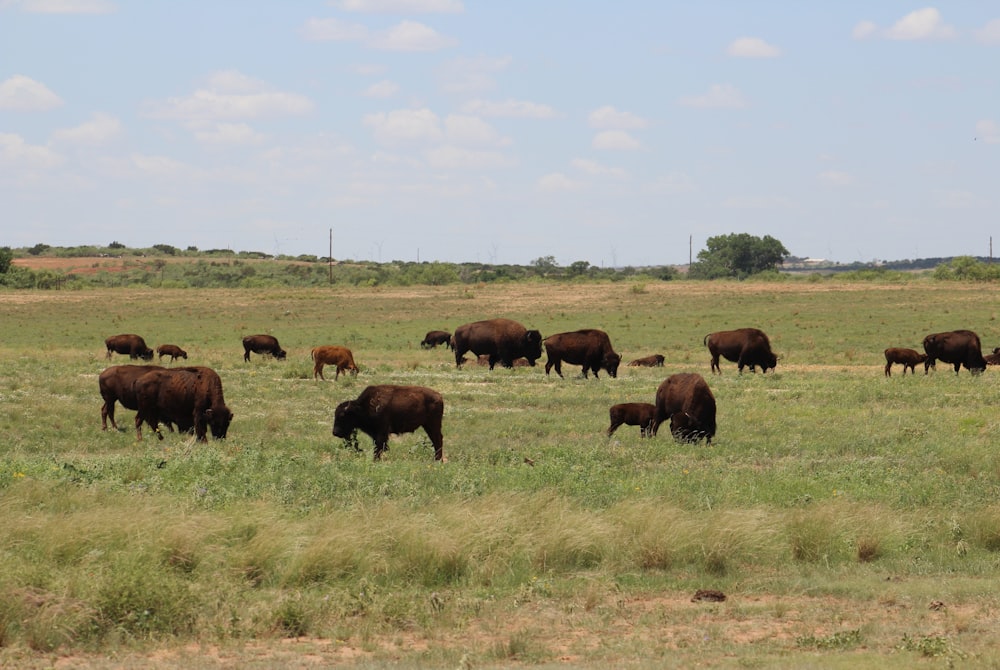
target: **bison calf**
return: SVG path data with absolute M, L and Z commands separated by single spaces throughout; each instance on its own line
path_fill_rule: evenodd
M 451 339 L 451 333 L 441 330 L 433 330 L 426 333 L 425 338 L 421 341 L 420 346 L 426 349 L 430 349 L 443 344 L 448 348 L 452 348 Z
M 664 365 L 665 357 L 660 354 L 656 354 L 633 360 L 627 365 L 633 367 L 663 367 Z
M 171 362 L 178 358 L 182 358 L 186 360 L 188 357 L 187 352 L 180 348 L 179 346 L 171 344 L 164 344 L 159 346 L 155 349 L 158 355 L 158 359 L 162 361 L 163 356 L 167 355 L 171 357 Z
M 649 403 L 624 403 L 611 406 L 609 410 L 610 422 L 607 434 L 610 438 L 620 425 L 640 426 L 640 437 L 652 437 L 656 414 L 656 406 Z
M 318 346 L 312 349 L 311 356 L 314 363 L 314 380 L 317 376 L 325 380 L 323 369 L 326 364 L 336 366 L 335 381 L 342 372 L 348 371 L 357 376 L 358 369 L 354 361 L 352 352 L 347 348 L 342 346 L 328 345 L 326 346 Z
M 669 376 L 658 388 L 655 396 L 657 412 L 653 435 L 657 433 L 660 424 L 669 419 L 671 434 L 678 440 L 688 442 L 696 442 L 704 437 L 709 445 L 716 432 L 716 404 L 715 399 L 704 378 L 696 373 L 679 373 Z
M 418 386 L 388 385 L 368 386 L 356 399 L 343 402 L 336 408 L 332 432 L 334 436 L 350 440 L 358 429 L 370 436 L 374 443 L 374 460 L 378 461 L 387 449 L 390 435 L 412 432 L 421 427 L 425 430 L 434 447 L 436 461 L 443 461 L 443 446 L 442 423 L 444 406 L 441 394 L 429 388 Z
M 903 364 L 903 376 L 905 374 L 908 367 L 912 374 L 915 374 L 915 365 L 924 363 L 927 359 L 927 355 L 908 348 L 888 348 L 884 350 L 885 361 L 884 376 L 891 377 L 891 368 L 893 364 Z

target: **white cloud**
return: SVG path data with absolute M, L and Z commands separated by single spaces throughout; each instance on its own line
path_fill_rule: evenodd
M 121 131 L 121 123 L 117 118 L 101 113 L 92 114 L 91 120 L 75 127 L 57 130 L 52 135 L 52 141 L 57 142 L 92 145 L 101 145 L 118 135 Z
M 612 106 L 603 106 L 591 112 L 588 117 L 589 125 L 594 128 L 615 129 L 639 129 L 647 127 L 648 124 L 646 120 L 629 112 L 623 112 L 618 110 Z
M 40 169 L 56 167 L 65 161 L 60 155 L 47 147 L 27 144 L 21 136 L 14 134 L 0 133 L 0 165 L 7 165 L 20 168 L 35 169 Z
M 955 28 L 944 24 L 938 9 L 930 7 L 911 12 L 902 18 L 886 31 L 886 38 L 898 40 L 947 39 L 955 36 Z
M 592 147 L 596 149 L 609 150 L 636 150 L 641 147 L 640 143 L 628 133 L 622 130 L 610 130 L 597 133 L 592 140 Z
M 822 171 L 818 176 L 819 180 L 823 183 L 830 186 L 846 186 L 852 184 L 854 181 L 854 176 L 846 172 L 833 170 Z
M 994 120 L 979 120 L 976 125 L 976 141 L 982 141 L 991 144 L 1000 144 L 1000 126 Z
M 510 140 L 500 136 L 496 129 L 478 117 L 452 114 L 445 118 L 445 133 L 450 141 L 465 145 L 494 146 L 505 146 L 510 144 Z
M 421 13 L 460 13 L 464 11 L 464 6 L 461 0 L 333 0 L 330 4 L 344 11 L 353 12 L 376 13 L 402 13 L 406 14 Z
M 685 106 L 701 108 L 745 108 L 746 103 L 738 89 L 730 84 L 716 84 L 711 86 L 708 92 L 704 94 L 682 97 L 679 103 Z
M 106 0 L 22 0 L 19 4 L 23 12 L 34 13 L 57 14 L 104 14 L 116 12 L 117 8 L 114 3 Z
M 463 112 L 477 114 L 488 117 L 523 118 L 549 119 L 558 117 L 557 112 L 549 105 L 525 101 L 509 99 L 504 101 L 491 101 L 476 99 L 466 103 L 460 108 Z
M 363 92 L 363 96 L 383 99 L 393 97 L 399 90 L 399 86 L 394 82 L 387 80 L 382 80 L 371 85 Z
M 436 51 L 458 45 L 457 40 L 443 36 L 433 29 L 421 23 L 407 20 L 400 23 L 382 32 L 373 35 L 367 44 L 373 48 L 391 51 L 416 52 L 425 52 Z
M 856 40 L 861 40 L 866 39 L 875 35 L 878 29 L 876 25 L 870 21 L 864 20 L 856 24 L 852 30 L 852 38 Z
M 311 41 L 357 41 L 361 42 L 367 40 L 369 36 L 369 30 L 363 25 L 349 22 L 334 18 L 323 19 L 309 18 L 301 29 L 300 32 L 304 39 Z
M 990 21 L 981 29 L 975 31 L 975 35 L 977 40 L 983 43 L 990 44 L 1000 44 L 1000 19 L 995 19 Z
M 200 120 L 247 119 L 280 116 L 297 116 L 311 113 L 315 108 L 311 100 L 301 95 L 271 90 L 265 83 L 234 71 L 224 71 L 211 75 L 207 86 L 185 97 L 173 97 L 163 101 L 146 103 L 147 116 L 154 118 L 191 121 Z
M 508 167 L 512 165 L 512 161 L 502 153 L 494 151 L 477 151 L 451 145 L 447 145 L 428 150 L 425 154 L 428 166 L 437 169 L 486 169 Z
M 43 84 L 23 75 L 14 75 L 0 83 L 0 110 L 25 111 L 45 111 L 62 105 L 63 101 L 54 93 Z
M 760 38 L 750 37 L 742 37 L 733 41 L 728 47 L 727 52 L 731 56 L 743 58 L 773 58 L 778 56 L 782 53 L 778 48 L 769 44 Z
M 202 143 L 214 145 L 256 145 L 261 143 L 266 139 L 264 135 L 255 131 L 250 125 L 242 123 L 214 123 L 193 129 L 195 138 Z
M 541 177 L 537 182 L 537 187 L 540 191 L 547 192 L 559 192 L 572 191 L 578 189 L 581 185 L 577 182 L 571 179 L 562 173 L 551 173 Z
M 407 142 L 436 142 L 442 140 L 444 136 L 439 117 L 427 108 L 395 110 L 387 113 L 382 112 L 366 115 L 363 120 L 364 125 L 372 128 L 377 142 L 390 145 Z
M 438 75 L 442 82 L 442 87 L 445 91 L 459 93 L 467 93 L 484 91 L 496 88 L 496 82 L 494 75 L 507 69 L 513 59 L 509 57 L 492 58 L 480 57 L 478 58 L 458 58 L 444 64 L 439 70 Z
M 611 176 L 619 179 L 623 179 L 627 177 L 627 173 L 623 168 L 606 166 L 596 161 L 588 159 L 578 159 L 571 161 L 571 166 L 591 176 L 599 177 L 604 176 Z

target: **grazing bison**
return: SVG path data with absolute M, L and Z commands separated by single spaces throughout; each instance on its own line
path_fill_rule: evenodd
M 157 346 L 156 350 L 159 360 L 162 360 L 163 356 L 167 355 L 171 357 L 171 363 L 177 358 L 182 358 L 186 360 L 188 357 L 187 352 L 176 345 L 170 344 L 165 344 Z
M 425 338 L 421 341 L 420 346 L 426 349 L 430 349 L 442 344 L 451 349 L 451 333 L 441 330 L 433 330 L 426 333 Z
M 624 403 L 611 406 L 609 410 L 610 424 L 606 434 L 610 437 L 622 424 L 640 427 L 640 437 L 652 437 L 656 416 L 656 405 L 648 403 Z
M 771 349 L 768 337 L 763 331 L 755 328 L 742 328 L 737 330 L 727 331 L 719 331 L 706 335 L 702 342 L 708 347 L 712 357 L 711 366 L 712 372 L 721 374 L 719 363 L 720 356 L 738 364 L 739 373 L 742 374 L 744 367 L 749 366 L 752 372 L 756 372 L 756 366 L 760 366 L 765 374 L 769 368 L 776 368 L 777 358 Z
M 112 353 L 127 354 L 133 360 L 139 358 L 146 360 L 151 360 L 154 354 L 153 350 L 148 347 L 141 336 L 134 334 L 121 334 L 111 336 L 106 338 L 105 342 L 107 350 L 107 359 L 111 359 Z
M 982 373 L 987 368 L 987 363 L 981 352 L 981 344 L 979 336 L 975 332 L 968 330 L 957 330 L 931 334 L 924 338 L 923 345 L 927 357 L 924 363 L 926 375 L 930 367 L 935 367 L 936 360 L 952 364 L 957 375 L 963 365 L 974 374 Z
M 528 330 L 518 322 L 509 319 L 499 318 L 465 324 L 456 329 L 452 339 L 456 365 L 460 367 L 464 361 L 463 355 L 469 351 L 477 355 L 488 355 L 490 371 L 498 361 L 505 367 L 512 367 L 516 358 L 525 357 L 532 367 L 542 353 L 541 348 L 542 338 L 539 330 Z
M 923 363 L 927 360 L 927 355 L 908 348 L 888 348 L 883 351 L 886 362 L 884 370 L 885 377 L 891 376 L 891 369 L 892 365 L 897 363 L 903 365 L 903 374 L 905 377 L 906 369 L 909 368 L 912 374 L 915 374 L 915 365 Z
M 584 378 L 588 377 L 588 370 L 592 370 L 596 379 L 599 377 L 599 369 L 605 369 L 612 378 L 616 378 L 621 356 L 614 352 L 608 335 L 605 331 L 594 329 L 583 329 L 577 331 L 555 334 L 548 337 L 543 341 L 548 358 L 545 367 L 546 375 L 554 367 L 557 373 L 562 378 L 561 363 L 564 361 L 570 364 L 582 365 Z
M 627 365 L 631 367 L 663 367 L 664 365 L 665 357 L 660 354 L 656 354 L 633 360 Z
M 311 356 L 314 363 L 314 379 L 318 376 L 325 380 L 323 369 L 326 364 L 336 366 L 335 381 L 342 372 L 348 371 L 357 376 L 358 369 L 354 361 L 352 351 L 344 346 L 327 345 L 314 347 L 311 352 Z
M 669 376 L 658 388 L 656 394 L 656 418 L 652 435 L 656 435 L 660 424 L 669 419 L 671 432 L 675 439 L 688 442 L 698 442 L 703 436 L 709 445 L 716 432 L 716 403 L 712 393 L 703 377 L 696 373 L 680 373 Z
M 138 404 L 133 388 L 135 380 L 151 371 L 165 369 L 160 366 L 154 365 L 122 365 L 106 368 L 99 376 L 99 390 L 104 402 L 101 408 L 102 430 L 107 430 L 107 423 L 109 418 L 114 429 L 119 430 L 114 415 L 116 401 L 121 403 L 124 408 L 132 410 L 138 410 Z
M 244 361 L 249 361 L 251 351 L 258 354 L 266 355 L 270 355 L 280 360 L 286 359 L 286 351 L 281 348 L 276 338 L 270 335 L 259 334 L 247 336 L 243 338 L 244 356 Z
M 184 367 L 179 368 L 154 370 L 138 378 L 133 386 L 138 406 L 135 422 L 138 440 L 142 439 L 141 425 L 144 421 L 162 439 L 158 426 L 160 421 L 176 423 L 180 432 L 193 428 L 198 441 L 206 442 L 209 428 L 214 438 L 225 439 L 233 414 L 225 404 L 221 380 L 215 371 L 206 367 Z
M 390 434 L 412 432 L 423 426 L 435 449 L 434 459 L 439 461 L 443 459 L 443 447 L 442 424 L 444 405 L 442 397 L 437 391 L 422 386 L 376 385 L 367 387 L 356 399 L 343 402 L 336 408 L 332 432 L 334 436 L 351 440 L 356 430 L 361 430 L 374 440 L 374 461 L 380 460 L 382 453 L 386 451 Z

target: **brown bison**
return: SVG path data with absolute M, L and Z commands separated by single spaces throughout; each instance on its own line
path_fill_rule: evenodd
M 154 354 L 153 350 L 148 347 L 141 336 L 134 334 L 121 334 L 111 336 L 105 339 L 105 343 L 107 350 L 107 359 L 111 359 L 112 353 L 127 354 L 133 360 L 139 358 L 146 360 L 151 360 Z
M 161 440 L 162 438 L 158 425 L 160 421 L 176 423 L 179 431 L 187 431 L 193 428 L 198 441 L 206 442 L 209 428 L 214 438 L 225 439 L 233 414 L 225 404 L 221 380 L 215 371 L 206 367 L 184 367 L 180 368 L 154 370 L 138 378 L 133 386 L 138 405 L 135 423 L 137 439 L 142 440 L 141 426 L 145 421 Z
M 452 340 L 456 363 L 460 367 L 464 361 L 463 355 L 470 351 L 477 355 L 488 355 L 490 371 L 498 361 L 504 367 L 512 367 L 515 359 L 525 357 L 533 367 L 542 353 L 541 348 L 542 338 L 539 330 L 528 330 L 518 322 L 509 319 L 500 318 L 463 324 L 455 331 Z
M 616 378 L 621 356 L 613 351 L 609 336 L 604 331 L 595 329 L 583 329 L 577 331 L 555 334 L 548 337 L 543 341 L 548 358 L 545 367 L 546 375 L 554 367 L 557 373 L 562 378 L 561 365 L 563 361 L 575 365 L 582 365 L 584 378 L 588 377 L 588 370 L 593 371 L 595 378 L 599 378 L 599 369 L 605 369 L 612 378 Z
M 904 377 L 908 367 L 913 375 L 915 372 L 915 366 L 926 361 L 927 355 L 908 348 L 888 348 L 883 351 L 886 362 L 884 370 L 885 377 L 891 376 L 891 368 L 893 364 L 902 364 Z
M 998 348 L 994 348 L 993 352 L 984 356 L 984 360 L 985 360 L 988 366 L 993 365 L 1000 365 L 1000 347 L 996 347 Z
M 421 341 L 420 346 L 426 349 L 430 349 L 442 344 L 451 349 L 451 333 L 441 330 L 433 330 L 426 333 L 425 338 Z
M 314 347 L 311 352 L 311 356 L 314 363 L 314 379 L 318 376 L 325 380 L 323 369 L 326 364 L 336 366 L 335 380 L 339 378 L 340 373 L 348 371 L 357 376 L 358 369 L 354 361 L 352 351 L 344 346 L 328 345 Z
M 631 367 L 663 367 L 664 365 L 665 358 L 661 353 L 648 356 L 633 360 L 627 365 Z
M 670 376 L 658 387 L 655 398 L 657 413 L 652 435 L 656 435 L 660 424 L 669 419 L 671 432 L 675 439 L 687 442 L 698 442 L 703 436 L 709 445 L 716 432 L 716 404 L 715 399 L 704 378 L 696 373 L 679 373 Z
M 760 366 L 765 374 L 769 368 L 776 368 L 777 358 L 772 351 L 768 337 L 763 331 L 755 328 L 743 328 L 729 331 L 719 331 L 706 335 L 702 342 L 708 347 L 712 357 L 711 364 L 712 373 L 721 373 L 719 362 L 720 356 L 738 364 L 739 373 L 742 374 L 744 367 L 749 366 L 752 372 L 756 372 L 756 366 Z
M 104 402 L 101 408 L 102 430 L 107 430 L 107 423 L 110 418 L 113 429 L 118 430 L 114 414 L 116 401 L 121 403 L 124 408 L 132 410 L 138 410 L 138 404 L 133 388 L 135 380 L 151 371 L 165 369 L 160 366 L 154 365 L 122 365 L 106 368 L 99 376 L 99 390 Z
M 378 461 L 387 449 L 390 435 L 411 432 L 423 426 L 434 447 L 434 458 L 439 461 L 443 460 L 443 446 L 442 423 L 444 404 L 441 394 L 429 388 L 418 386 L 386 385 L 368 386 L 356 399 L 343 402 L 336 407 L 332 432 L 334 436 L 353 442 L 356 429 L 370 436 L 374 443 L 374 460 Z
M 262 334 L 245 336 L 242 341 L 244 349 L 244 360 L 248 362 L 250 358 L 251 351 L 258 354 L 265 355 L 270 355 L 279 360 L 284 360 L 286 357 L 286 351 L 281 348 L 276 338 L 270 335 Z
M 622 424 L 640 427 L 640 437 L 647 437 L 652 436 L 656 417 L 656 405 L 648 403 L 624 403 L 611 406 L 609 410 L 610 424 L 606 434 L 610 437 Z
M 187 352 L 180 348 L 179 346 L 171 344 L 162 344 L 157 347 L 156 351 L 158 355 L 158 359 L 162 361 L 163 356 L 167 355 L 171 357 L 171 363 L 178 358 L 188 359 Z
M 952 331 L 930 334 L 924 338 L 923 346 L 927 356 L 924 365 L 926 374 L 931 367 L 935 367 L 936 360 L 953 364 L 956 375 L 963 365 L 973 374 L 981 373 L 986 369 L 987 363 L 982 354 L 980 338 L 975 332 L 968 330 L 956 330 Z

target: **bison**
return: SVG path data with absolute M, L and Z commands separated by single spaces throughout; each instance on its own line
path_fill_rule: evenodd
M 107 350 L 107 359 L 111 359 L 112 353 L 127 354 L 133 360 L 140 358 L 147 360 L 151 360 L 155 352 L 147 346 L 144 340 L 141 336 L 134 334 L 120 334 L 107 337 L 105 343 Z
M 356 399 L 343 402 L 336 407 L 332 435 L 349 440 L 353 439 L 356 430 L 360 430 L 370 436 L 374 443 L 374 460 L 379 461 L 383 453 L 387 451 L 390 434 L 412 432 L 422 426 L 435 447 L 434 460 L 443 461 L 443 447 L 442 424 L 444 405 L 442 397 L 437 391 L 421 386 L 386 385 L 367 386 Z
M 706 335 L 702 342 L 708 347 L 712 357 L 711 364 L 711 372 L 721 374 L 719 363 L 720 356 L 738 364 L 739 373 L 742 374 L 744 367 L 749 366 L 752 372 L 756 372 L 756 366 L 760 366 L 765 374 L 769 368 L 776 368 L 777 356 L 772 352 L 768 336 L 762 331 L 755 328 L 743 328 L 729 331 L 719 331 Z
M 648 403 L 623 403 L 611 406 L 609 410 L 610 424 L 606 434 L 610 437 L 622 424 L 640 427 L 640 437 L 647 437 L 652 436 L 656 417 L 656 405 Z
M 616 378 L 621 356 L 613 351 L 609 336 L 604 331 L 595 329 L 583 329 L 577 331 L 555 334 L 548 337 L 543 341 L 548 358 L 545 367 L 546 375 L 554 367 L 557 373 L 562 378 L 561 363 L 564 361 L 570 364 L 582 365 L 584 378 L 588 377 L 588 370 L 592 370 L 596 379 L 599 377 L 599 369 L 605 369 L 612 378 Z
M 336 366 L 335 381 L 342 372 L 348 371 L 357 376 L 358 369 L 354 361 L 352 351 L 344 346 L 327 345 L 314 347 L 311 351 L 311 356 L 314 363 L 314 380 L 317 376 L 325 380 L 323 369 L 326 364 Z
M 656 435 L 660 424 L 669 419 L 671 434 L 678 440 L 688 442 L 698 442 L 703 436 L 709 445 L 716 432 L 716 404 L 714 396 L 703 377 L 696 373 L 677 373 L 667 378 L 658 388 L 655 396 L 656 418 L 652 433 Z
M 135 422 L 138 440 L 142 439 L 141 423 L 146 422 L 157 435 L 162 440 L 158 425 L 160 421 L 176 423 L 180 431 L 194 430 L 197 441 L 206 442 L 209 428 L 214 438 L 225 439 L 233 414 L 225 404 L 221 380 L 215 371 L 206 367 L 194 366 L 180 368 L 154 370 L 138 378 L 133 385 L 138 407 Z
M 179 346 L 171 344 L 163 344 L 156 347 L 156 352 L 158 355 L 158 359 L 162 361 L 163 356 L 167 355 L 171 357 L 171 362 L 174 362 L 178 358 L 182 358 L 186 360 L 188 357 L 187 352 L 180 348 Z
M 660 354 L 656 354 L 633 360 L 627 365 L 631 367 L 664 367 L 665 357 Z
M 251 351 L 258 354 L 266 355 L 270 355 L 279 360 L 284 360 L 286 357 L 286 351 L 281 348 L 276 338 L 270 335 L 259 334 L 244 337 L 242 341 L 244 349 L 244 360 L 248 362 L 250 358 Z
M 963 365 L 973 374 L 981 373 L 986 369 L 987 363 L 981 352 L 981 344 L 979 336 L 971 330 L 957 330 L 931 334 L 923 339 L 923 346 L 927 356 L 924 365 L 926 375 L 931 367 L 935 367 L 936 360 L 952 364 L 957 375 Z
M 512 367 L 516 358 L 525 357 L 531 366 L 535 365 L 536 360 L 541 357 L 542 336 L 538 330 L 529 330 L 519 323 L 509 319 L 499 318 L 464 324 L 455 330 L 452 340 L 456 363 L 459 368 L 464 361 L 463 355 L 470 351 L 477 355 L 488 355 L 490 371 L 498 361 L 505 367 Z
M 984 355 L 984 359 L 988 366 L 993 365 L 1000 365 L 1000 347 L 996 347 L 991 354 Z
M 451 333 L 441 330 L 433 330 L 426 333 L 425 338 L 421 341 L 420 346 L 425 349 L 430 349 L 443 344 L 448 348 L 452 348 L 451 337 Z
M 109 418 L 114 429 L 119 430 L 114 415 L 116 401 L 121 403 L 124 408 L 132 410 L 138 410 L 138 403 L 132 386 L 135 380 L 151 371 L 165 369 L 160 366 L 154 365 L 122 365 L 106 368 L 99 376 L 99 390 L 104 402 L 101 408 L 102 430 L 107 430 L 107 423 Z
M 905 377 L 906 369 L 909 368 L 912 374 L 915 374 L 915 365 L 923 363 L 927 360 L 927 355 L 908 348 L 888 348 L 884 350 L 885 362 L 884 374 L 888 377 L 891 376 L 891 368 L 894 363 L 903 364 L 903 374 Z

